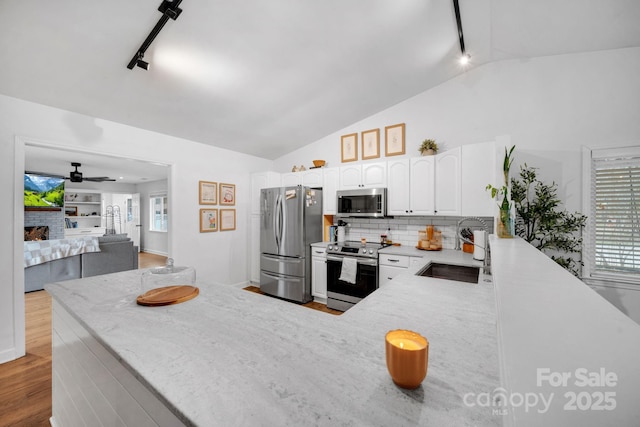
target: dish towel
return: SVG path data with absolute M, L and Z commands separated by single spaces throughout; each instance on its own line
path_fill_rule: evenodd
M 357 267 L 357 261 L 355 258 L 351 258 L 345 257 L 342 262 L 341 273 L 339 280 L 354 284 L 356 283 Z

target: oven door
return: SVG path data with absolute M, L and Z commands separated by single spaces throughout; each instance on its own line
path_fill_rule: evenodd
M 339 256 L 327 255 L 327 292 L 332 293 L 346 295 L 362 299 L 377 289 L 378 285 L 378 263 L 376 259 L 357 259 L 357 266 L 356 283 L 354 284 L 339 280 L 341 272 L 343 257 Z

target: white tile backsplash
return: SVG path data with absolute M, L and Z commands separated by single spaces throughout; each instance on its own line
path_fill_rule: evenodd
M 418 241 L 418 234 L 420 230 L 424 230 L 427 225 L 434 225 L 436 230 L 442 231 L 443 243 L 443 248 L 452 250 L 455 246 L 455 241 L 454 237 L 457 223 L 463 217 L 413 217 L 411 218 L 385 218 L 381 219 L 369 218 L 348 218 L 342 219 L 348 224 L 346 232 L 346 240 L 357 241 L 364 237 L 367 241 L 378 242 L 382 233 L 387 234 L 387 238 L 404 246 L 416 246 Z M 467 227 L 473 229 L 482 229 L 482 224 L 474 219 L 463 222 L 462 227 Z M 489 233 L 493 233 L 493 219 L 489 217 L 481 219 L 485 220 L 489 229 Z

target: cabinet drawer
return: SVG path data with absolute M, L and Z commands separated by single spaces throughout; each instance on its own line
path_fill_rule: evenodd
M 411 257 L 401 255 L 379 254 L 379 265 L 388 265 L 407 268 L 409 265 L 409 258 Z
M 311 247 L 311 253 L 312 257 L 317 258 L 315 257 L 325 258 L 326 260 L 326 249 L 321 247 Z

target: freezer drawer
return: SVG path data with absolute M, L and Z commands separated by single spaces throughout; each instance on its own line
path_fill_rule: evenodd
M 275 274 L 293 276 L 305 276 L 305 258 L 292 257 L 288 257 L 266 254 L 261 254 L 260 268 L 261 270 Z
M 260 290 L 265 293 L 282 298 L 305 303 L 311 301 L 310 289 L 308 289 L 306 281 L 304 277 L 295 277 L 278 275 L 263 271 L 261 271 L 260 284 Z

